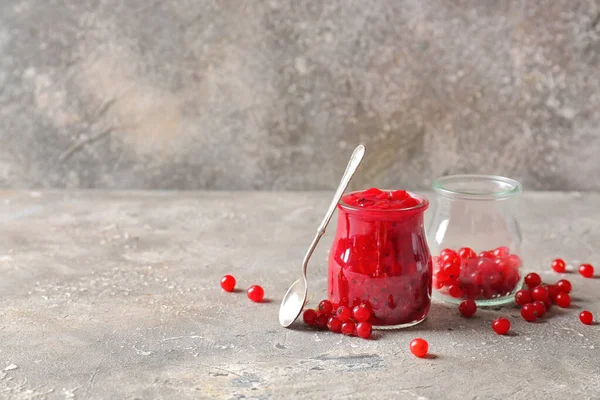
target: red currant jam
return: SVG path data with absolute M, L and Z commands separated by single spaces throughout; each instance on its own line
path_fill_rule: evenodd
M 505 246 L 477 253 L 472 248 L 464 247 L 456 250 L 450 249 L 443 249 L 438 256 L 434 257 L 434 266 L 433 285 L 440 293 L 450 297 L 456 298 L 478 300 L 487 300 L 510 295 L 516 292 L 521 286 L 521 277 L 520 268 L 522 263 L 520 258 L 515 254 L 511 254 L 509 249 Z
M 347 306 L 351 309 L 362 303 L 369 304 L 372 314 L 371 322 L 375 326 L 394 326 L 398 327 L 414 325 L 425 318 L 429 310 L 431 298 L 432 264 L 423 226 L 423 214 L 429 204 L 425 197 L 404 191 L 385 191 L 374 189 L 346 194 L 338 206 L 338 224 L 329 259 L 328 282 L 328 298 L 336 307 Z

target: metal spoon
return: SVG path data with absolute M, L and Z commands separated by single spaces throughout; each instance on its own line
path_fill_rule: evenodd
M 352 155 L 342 178 L 324 218 L 318 228 L 317 233 L 310 246 L 304 258 L 302 265 L 302 277 L 292 284 L 283 298 L 280 308 L 279 315 L 279 322 L 284 327 L 290 326 L 299 316 L 305 304 L 307 293 L 307 284 L 306 275 L 308 262 L 320 239 L 325 232 L 327 226 L 344 192 L 362 160 L 366 150 L 364 145 L 357 146 Z

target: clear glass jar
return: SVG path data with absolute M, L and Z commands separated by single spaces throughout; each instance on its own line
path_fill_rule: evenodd
M 342 305 L 354 306 L 363 303 L 369 304 L 373 312 L 373 326 L 380 329 L 391 329 L 412 326 L 424 320 L 430 308 L 431 294 L 432 261 L 426 240 L 423 217 L 429 203 L 425 197 L 403 191 L 381 191 L 377 189 L 370 189 L 365 191 L 346 194 L 338 206 L 338 218 L 337 229 L 329 257 L 328 280 L 328 298 L 335 306 Z M 392 196 L 395 192 L 410 196 L 412 200 L 408 203 L 386 204 L 384 209 L 378 208 L 370 198 Z
M 433 188 L 437 195 L 435 211 L 429 227 L 427 237 L 433 256 L 434 272 L 433 279 L 434 297 L 456 304 L 466 298 L 474 299 L 479 306 L 490 306 L 505 304 L 513 301 L 515 292 L 520 289 L 524 278 L 522 256 L 522 237 L 516 213 L 518 200 L 522 187 L 520 183 L 512 179 L 499 176 L 483 175 L 455 175 L 440 178 L 433 182 Z

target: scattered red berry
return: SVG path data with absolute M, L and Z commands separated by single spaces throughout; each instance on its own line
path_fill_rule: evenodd
M 314 325 L 316 323 L 317 313 L 314 309 L 306 309 L 303 314 L 303 320 L 306 324 L 310 325 Z
M 336 312 L 337 317 L 341 322 L 345 322 L 349 320 L 352 316 L 352 312 L 349 307 L 343 305 L 338 308 Z
M 231 275 L 226 275 L 222 277 L 220 284 L 223 290 L 227 292 L 231 292 L 234 290 L 236 283 L 236 279 Z
M 477 306 L 475 301 L 471 299 L 466 299 L 461 302 L 459 306 L 459 311 L 463 316 L 468 318 L 474 315 L 477 309 Z
M 564 273 L 566 270 L 566 265 L 563 259 L 555 259 L 552 263 L 552 269 L 556 272 L 560 273 Z
M 516 292 L 515 297 L 515 301 L 517 305 L 524 306 L 524 305 L 532 302 L 533 300 L 530 291 L 526 290 L 520 290 Z
M 327 314 L 319 313 L 316 318 L 315 323 L 318 328 L 322 330 L 323 330 L 327 329 L 328 325 L 327 326 L 329 318 Z
M 411 353 L 417 357 L 422 358 L 426 356 L 428 352 L 428 342 L 425 340 L 421 338 L 415 338 L 417 339 L 413 339 L 410 343 L 410 349 Z
M 534 301 L 533 304 L 535 308 L 537 318 L 543 318 L 547 310 L 545 302 L 541 301 L 537 300 L 539 301 Z
M 369 320 L 371 316 L 371 311 L 369 307 L 363 304 L 362 304 L 353 308 L 352 312 L 353 316 L 357 323 L 358 322 L 364 322 Z
M 348 321 L 343 323 L 341 327 L 341 332 L 345 335 L 350 336 L 354 335 L 355 328 L 355 324 L 353 321 L 349 320 Z
M 565 279 L 560 279 L 556 284 L 557 291 L 560 293 L 560 292 L 565 293 L 570 293 L 572 289 L 572 285 L 571 285 L 570 281 L 569 281 Z
M 372 325 L 368 322 L 361 322 L 357 324 L 356 329 L 357 336 L 362 337 L 360 338 L 366 339 L 370 337 L 372 332 Z
M 593 321 L 593 314 L 589 311 L 585 310 L 580 313 L 579 318 L 582 323 L 588 325 L 592 325 Z
M 327 314 L 331 314 L 333 310 L 333 308 L 332 303 L 328 300 L 323 300 L 319 303 L 318 308 L 319 312 L 322 313 Z
M 510 330 L 510 322 L 508 319 L 504 318 L 499 318 L 495 320 L 494 320 L 492 324 L 493 329 L 497 334 L 504 335 Z
M 521 315 L 526 321 L 530 322 L 534 322 L 537 318 L 537 314 L 536 307 L 533 303 L 531 303 L 524 305 L 521 309 Z
M 328 320 L 327 325 L 328 329 L 332 332 L 336 333 L 340 333 L 341 332 L 342 322 L 334 316 L 330 316 Z
M 569 294 L 567 293 L 562 292 L 557 295 L 555 299 L 555 303 L 560 307 L 563 308 L 567 308 L 569 307 L 571 303 L 571 299 Z
M 250 300 L 254 302 L 260 302 L 263 300 L 264 296 L 264 291 L 262 287 L 258 285 L 253 285 L 249 287 L 247 291 L 247 295 Z
M 594 268 L 591 264 L 585 263 L 587 264 L 581 264 L 579 268 L 579 273 L 583 276 L 587 278 L 589 278 L 593 277 L 594 273 Z
M 542 281 L 540 275 L 536 273 L 530 273 L 525 276 L 525 283 L 530 289 L 540 285 Z
M 548 291 L 546 287 L 540 285 L 535 287 L 531 290 L 531 294 L 532 298 L 536 301 L 545 302 L 549 297 Z

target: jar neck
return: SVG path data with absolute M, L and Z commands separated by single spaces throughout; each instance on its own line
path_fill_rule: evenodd
M 343 207 L 338 207 L 338 230 L 344 231 L 349 235 L 353 232 L 358 232 L 367 233 L 375 229 L 388 229 L 397 233 L 406 232 L 419 232 L 423 230 L 424 214 L 424 209 L 417 212 L 409 213 L 392 213 L 388 212 L 384 213 L 362 212 L 350 212 Z
M 512 179 L 504 177 L 491 175 L 453 175 L 440 178 L 433 182 L 433 188 L 438 196 L 438 200 L 447 201 L 454 201 L 509 202 L 519 197 L 522 191 L 522 187 L 520 183 Z

